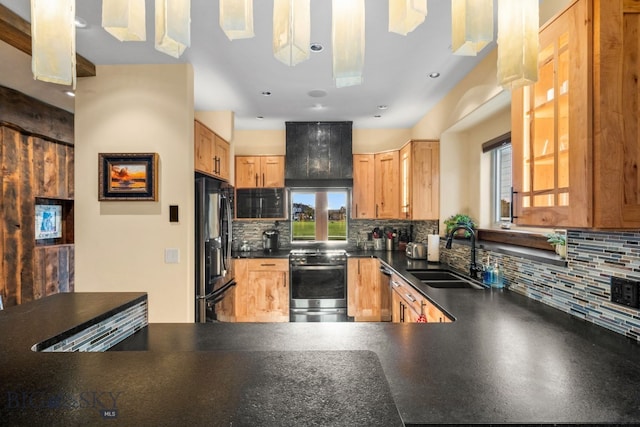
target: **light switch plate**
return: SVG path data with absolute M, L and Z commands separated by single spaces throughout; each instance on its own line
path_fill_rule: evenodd
M 165 248 L 165 263 L 168 264 L 178 264 L 180 259 L 180 254 L 179 249 L 175 248 Z

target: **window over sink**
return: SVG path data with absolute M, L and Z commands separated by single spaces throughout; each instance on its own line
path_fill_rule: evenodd
M 292 242 L 341 242 L 346 243 L 348 239 L 349 189 L 291 189 L 290 194 L 291 205 L 290 206 L 291 229 Z

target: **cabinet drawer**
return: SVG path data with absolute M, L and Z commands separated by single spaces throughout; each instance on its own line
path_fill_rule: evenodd
M 405 302 L 407 306 L 417 313 L 420 314 L 420 307 L 421 301 L 425 299 L 420 293 L 402 278 L 398 274 L 392 274 L 390 283 L 393 291 L 397 293 Z
M 289 264 L 288 259 L 261 258 L 255 259 L 248 259 L 248 269 L 251 271 L 259 270 L 280 271 L 289 272 Z
M 399 297 L 403 300 L 409 312 L 404 314 L 408 322 L 415 322 L 420 314 L 422 309 L 429 323 L 451 322 L 451 320 L 436 306 L 410 284 L 401 277 L 394 273 L 391 277 L 390 283 L 393 292 L 397 293 Z M 420 307 L 424 305 L 423 309 Z

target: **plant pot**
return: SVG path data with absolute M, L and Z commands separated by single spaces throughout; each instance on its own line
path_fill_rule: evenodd
M 555 248 L 555 252 L 561 257 L 566 259 L 567 253 L 567 249 L 566 245 L 556 245 Z

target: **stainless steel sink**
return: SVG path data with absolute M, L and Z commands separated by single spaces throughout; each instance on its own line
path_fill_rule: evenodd
M 408 270 L 412 275 L 428 286 L 435 288 L 460 289 L 486 289 L 481 285 L 477 284 L 453 272 L 440 270 Z
M 411 274 L 420 280 L 432 281 L 435 280 L 465 280 L 457 275 L 448 271 L 430 270 L 418 270 L 416 271 L 410 271 Z

